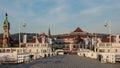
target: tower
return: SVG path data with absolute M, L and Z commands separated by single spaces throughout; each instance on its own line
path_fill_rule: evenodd
M 48 34 L 48 40 L 49 44 L 52 44 L 52 40 L 50 28 L 49 27 Z
M 48 33 L 48 37 L 51 38 L 51 34 L 50 29 L 49 27 Z
M 5 19 L 3 23 L 3 47 L 8 47 L 9 45 L 9 35 L 10 25 L 8 21 L 8 16 L 6 12 L 5 17 Z

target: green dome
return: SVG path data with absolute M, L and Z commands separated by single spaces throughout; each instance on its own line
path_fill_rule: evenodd
M 6 12 L 6 17 L 4 21 L 4 24 L 7 25 L 9 24 L 8 20 L 8 16 Z

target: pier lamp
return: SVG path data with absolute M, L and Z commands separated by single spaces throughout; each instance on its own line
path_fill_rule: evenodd
M 21 23 L 19 23 L 19 47 L 21 47 Z M 24 22 L 22 26 L 25 28 L 27 24 L 25 23 Z
M 109 41 L 110 45 L 112 45 L 111 36 L 112 31 L 111 30 L 111 21 L 106 21 L 104 25 L 106 27 L 108 27 L 110 37 Z
M 3 19 L 3 14 L 4 16 L 5 12 L 1 7 L 0 9 L 0 16 L 1 20 Z M 2 29 L 0 29 L 1 33 L 2 31 Z M 1 25 L 0 28 L 2 28 Z M 1 21 L 1 22 L 2 22 L 2 21 Z

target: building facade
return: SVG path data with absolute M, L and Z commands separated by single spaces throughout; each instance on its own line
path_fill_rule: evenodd
M 20 45 L 17 47 L 13 47 L 11 46 L 15 44 L 13 43 L 14 44 L 10 44 L 15 41 L 11 39 L 9 31 L 10 29 L 10 25 L 8 21 L 8 15 L 6 14 L 5 18 L 6 17 L 3 24 L 3 39 L 0 40 L 0 44 L 2 44 L 2 47 L 0 49 L 0 63 L 18 63 L 27 62 L 38 59 L 39 58 L 51 56 L 55 55 L 54 54 L 52 48 L 52 41 L 50 32 L 50 28 L 49 31 L 49 36 L 45 35 L 45 33 L 44 33 L 39 36 L 36 35 L 36 37 L 31 39 L 27 39 L 27 35 L 25 34 L 23 37 L 23 42 L 20 41 Z

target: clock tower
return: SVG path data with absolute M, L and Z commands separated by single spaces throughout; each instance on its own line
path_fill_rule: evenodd
M 10 41 L 9 36 L 10 25 L 8 21 L 8 16 L 6 12 L 5 17 L 5 19 L 3 23 L 3 47 L 9 47 L 10 43 L 9 45 L 9 39 Z

